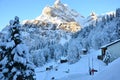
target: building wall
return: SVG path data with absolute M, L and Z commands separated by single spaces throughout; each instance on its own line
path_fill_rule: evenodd
M 120 42 L 117 43 L 112 45 L 107 48 L 107 50 L 111 55 L 111 61 L 112 61 L 118 58 L 119 56 L 120 58 Z

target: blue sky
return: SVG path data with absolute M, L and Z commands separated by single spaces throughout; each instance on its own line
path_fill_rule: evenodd
M 55 0 L 0 0 L 0 29 L 2 29 L 6 25 L 8 24 L 10 19 L 13 19 L 15 15 L 19 16 L 21 21 L 27 19 L 33 19 L 40 15 L 43 8 L 47 5 L 51 5 L 53 4 Z M 116 8 L 120 8 L 120 0 L 61 0 L 62 3 L 68 4 L 70 8 L 74 9 L 80 13 L 82 15 L 86 17 L 87 16 L 93 11 L 97 13 L 98 14 L 106 13 L 107 12 L 116 10 Z

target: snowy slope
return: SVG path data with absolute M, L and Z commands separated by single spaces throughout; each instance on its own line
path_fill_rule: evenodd
M 117 80 L 119 80 L 120 78 L 119 73 L 120 75 L 120 65 L 119 61 L 120 63 L 120 58 L 114 61 L 107 66 L 105 66 L 105 64 L 101 61 L 97 60 L 96 56 L 101 52 L 99 51 L 91 51 L 90 54 L 86 55 L 83 55 L 80 61 L 74 64 L 70 65 L 66 63 L 62 64 L 50 63 L 49 64 L 44 66 L 45 67 L 37 68 L 36 69 L 37 80 L 51 80 L 52 76 L 53 77 L 57 80 L 114 80 L 112 79 Z M 97 70 L 99 71 L 94 74 L 96 75 L 91 76 L 89 75 L 88 70 L 88 62 L 89 58 L 93 58 L 93 67 Z M 53 69 L 49 71 L 45 71 L 46 66 L 47 66 L 50 65 L 57 66 L 58 70 L 59 71 L 55 71 L 53 67 Z M 69 73 L 66 73 L 66 71 L 68 71 L 69 69 Z
M 85 27 L 91 25 L 96 25 L 96 22 L 100 22 L 101 21 L 103 17 L 105 17 L 106 20 L 108 18 L 104 16 L 109 16 L 110 16 L 114 14 L 115 15 L 116 14 L 115 11 L 111 11 L 109 12 L 108 12 L 100 14 L 99 15 L 94 12 L 90 13 L 90 15 L 88 17 L 84 18 L 82 22 L 82 26 Z
M 71 65 L 67 63 L 61 64 L 55 63 L 51 63 L 42 67 L 38 68 L 36 68 L 36 70 L 37 80 L 41 79 L 42 80 L 49 80 L 53 77 L 55 77 L 55 79 L 60 80 L 88 80 L 92 77 L 89 75 L 88 69 L 90 68 L 88 66 L 89 62 L 90 59 L 90 65 L 92 68 L 92 57 L 93 59 L 93 65 L 94 65 L 93 67 L 99 71 L 101 71 L 104 66 L 105 68 L 105 64 L 101 61 L 100 62 L 97 58 L 97 55 L 100 54 L 100 51 L 96 51 L 92 50 L 91 49 L 90 54 L 80 56 L 83 57 L 76 63 Z M 52 65 L 54 66 L 52 70 L 48 71 L 45 71 L 46 66 L 50 65 L 48 66 Z M 58 71 L 55 71 L 55 69 L 57 66 Z M 65 72 L 69 71 L 68 72 L 68 73 Z
M 112 79 L 116 80 L 120 80 L 120 58 L 118 58 L 118 59 L 109 64 L 106 68 L 96 75 L 95 74 L 94 80 L 114 80 Z

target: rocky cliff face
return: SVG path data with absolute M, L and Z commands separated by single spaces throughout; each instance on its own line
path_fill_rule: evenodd
M 84 18 L 82 16 L 74 10 L 69 8 L 66 4 L 63 4 L 59 1 L 61 0 L 56 0 L 54 4 L 51 6 L 47 6 L 43 9 L 42 14 L 35 19 L 31 20 L 28 20 L 24 21 L 24 24 L 33 24 L 38 26 L 42 26 L 43 24 L 43 26 L 48 24 L 48 23 L 57 25 L 57 29 L 67 30 L 68 31 L 72 32 L 76 32 L 80 30 L 82 26 L 80 24 L 80 18 Z

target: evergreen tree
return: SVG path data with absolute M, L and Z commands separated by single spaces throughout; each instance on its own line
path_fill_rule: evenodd
M 80 55 L 78 51 L 78 49 L 74 44 L 73 46 L 69 46 L 68 49 L 68 54 L 67 58 L 69 63 L 72 64 L 76 62 L 80 59 Z
M 113 20 L 114 16 L 114 14 L 110 14 L 110 21 Z
M 117 9 L 116 10 L 116 17 L 120 17 L 120 8 L 119 8 Z
M 106 23 L 106 17 L 104 16 L 103 15 L 102 20 L 103 25 L 107 24 Z
M 28 55 L 27 46 L 26 48 L 25 44 L 23 44 L 21 39 L 20 38 L 20 28 L 19 19 L 16 15 L 15 20 L 11 20 L 10 23 L 8 33 L 9 33 L 9 37 L 0 44 L 0 53 L 1 57 L 0 62 L 0 80 L 34 80 L 34 71 L 32 63 L 29 62 Z
M 106 15 L 106 19 L 108 23 L 110 20 L 110 16 L 108 15 Z

